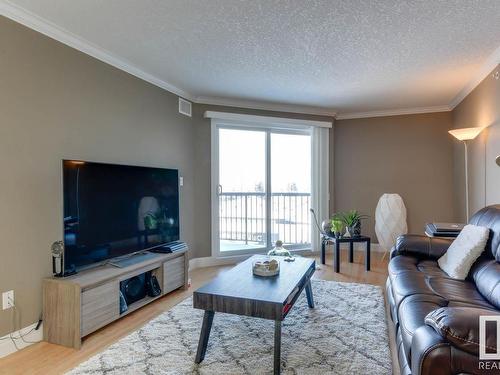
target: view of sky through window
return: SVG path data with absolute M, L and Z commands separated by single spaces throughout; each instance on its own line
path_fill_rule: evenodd
M 223 192 L 264 192 L 266 187 L 265 156 L 266 143 L 264 131 L 243 130 L 235 129 L 219 129 L 219 166 L 220 176 L 219 180 Z M 311 192 L 311 140 L 309 135 L 271 133 L 271 184 L 273 192 Z

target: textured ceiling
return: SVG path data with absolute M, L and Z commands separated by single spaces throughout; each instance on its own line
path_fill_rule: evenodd
M 326 108 L 341 113 L 391 110 L 449 105 L 474 76 L 482 65 L 500 45 L 500 0 L 463 1 L 428 1 L 354 0 L 349 1 L 291 0 L 287 1 L 257 0 L 249 1 L 227 0 L 13 0 L 10 2 L 68 31 L 156 78 L 189 93 L 192 98 L 225 98 Z

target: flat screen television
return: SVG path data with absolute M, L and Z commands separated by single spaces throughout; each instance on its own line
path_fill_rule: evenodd
M 64 274 L 70 274 L 86 266 L 117 257 L 153 248 L 179 240 L 179 187 L 178 170 L 99 163 L 75 160 L 63 160 L 64 230 Z

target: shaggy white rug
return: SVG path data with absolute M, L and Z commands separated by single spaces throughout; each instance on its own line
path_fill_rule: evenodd
M 226 374 L 272 374 L 273 357 L 274 321 L 216 313 L 204 362 L 198 365 L 194 361 L 201 326 L 203 311 L 192 308 L 192 299 L 188 298 L 182 302 L 71 371 L 70 374 Z M 282 374 L 388 374 L 392 372 L 382 289 L 371 285 L 313 280 L 312 285 L 316 308 L 309 310 L 304 292 L 282 324 Z

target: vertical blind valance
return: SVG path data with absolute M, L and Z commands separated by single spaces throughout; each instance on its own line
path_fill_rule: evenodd
M 289 129 L 302 129 L 314 127 L 323 128 L 332 128 L 332 121 L 322 121 L 299 119 L 279 117 L 254 115 L 241 114 L 225 112 L 207 111 L 203 114 L 205 118 L 216 119 L 219 124 L 238 125 L 256 127 L 269 127 Z

